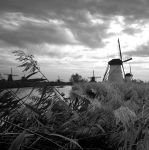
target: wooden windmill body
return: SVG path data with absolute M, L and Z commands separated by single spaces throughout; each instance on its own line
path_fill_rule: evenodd
M 116 82 L 121 83 L 123 82 L 125 77 L 125 73 L 123 63 L 128 61 L 132 59 L 133 58 L 130 58 L 126 60 L 123 61 L 122 59 L 122 55 L 121 50 L 119 39 L 118 40 L 119 52 L 120 58 L 116 59 L 113 59 L 108 62 L 108 65 L 103 78 L 103 81 L 107 80 L 111 82 Z
M 112 59 L 112 60 L 108 62 L 109 66 L 110 66 L 109 70 L 108 81 L 113 82 L 113 81 L 118 82 L 122 82 L 123 81 L 123 77 L 121 68 L 122 62 L 120 59 Z

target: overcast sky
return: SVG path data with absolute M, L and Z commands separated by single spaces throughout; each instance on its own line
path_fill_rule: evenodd
M 66 81 L 70 78 L 71 74 L 78 73 L 86 78 L 92 75 L 92 70 L 95 69 L 95 75 L 103 77 L 107 64 L 110 59 L 118 57 L 118 45 L 117 40 L 119 37 L 123 56 L 123 60 L 131 57 L 134 59 L 124 64 L 125 72 L 129 72 L 129 64 L 131 64 L 133 74 L 135 79 L 140 79 L 145 81 L 149 81 L 149 0 L 0 0 L 0 73 L 9 73 L 11 66 L 16 74 L 23 75 L 20 70 L 16 66 L 20 64 L 16 61 L 12 51 L 20 49 L 20 50 L 24 50 L 30 54 L 33 54 L 38 62 L 43 73 L 47 76 L 49 80 L 56 80 L 59 76 Z

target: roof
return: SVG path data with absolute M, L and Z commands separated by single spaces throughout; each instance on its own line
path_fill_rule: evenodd
M 131 77 L 134 76 L 130 73 L 127 73 L 126 72 L 125 77 Z
M 122 65 L 122 60 L 118 59 L 113 59 L 107 63 L 110 65 Z

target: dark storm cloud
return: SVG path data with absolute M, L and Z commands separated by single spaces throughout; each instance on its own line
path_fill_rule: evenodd
M 109 21 L 113 19 L 111 18 L 116 15 L 120 16 L 124 16 L 125 20 L 130 24 L 134 21 L 139 22 L 140 19 L 147 19 L 149 14 L 148 10 L 149 2 L 146 0 L 109 0 L 50 0 L 0 0 L 0 11 L 5 17 L 5 13 L 10 12 L 18 13 L 22 13 L 23 16 L 27 17 L 31 17 L 48 21 L 48 19 L 57 19 L 65 22 L 63 27 L 68 28 L 72 33 L 78 42 L 82 43 L 82 44 L 93 48 L 100 47 L 104 46 L 103 39 L 109 37 L 109 36 L 106 32 L 109 26 Z M 21 46 L 31 42 L 33 44 L 40 43 L 68 44 L 73 43 L 66 34 L 57 28 L 51 27 L 47 27 L 37 26 L 33 24 L 28 23 L 20 26 L 21 27 L 14 31 L 5 30 L 0 28 L 0 39 L 9 43 L 15 45 Z M 103 24 L 92 25 L 90 21 L 91 20 L 88 16 L 88 14 L 95 15 L 99 14 L 101 18 L 104 22 Z M 133 34 L 137 30 L 127 27 L 129 28 L 124 29 L 124 32 Z
M 38 23 L 33 23 L 27 22 L 26 23 L 22 25 L 15 30 L 5 29 L 2 27 L 0 27 L 0 38 L 1 40 L 6 42 L 15 46 L 25 46 L 27 43 L 32 44 L 40 44 L 45 43 L 58 44 L 64 44 L 66 43 L 73 44 L 73 43 L 67 34 L 67 32 L 62 28 L 55 26 L 46 24 L 46 26 L 41 24 L 41 25 L 36 24 Z
M 132 24 L 132 22 L 136 21 L 137 22 L 141 22 L 138 20 L 147 19 L 148 19 L 149 11 L 148 13 L 149 1 L 147 0 L 101 0 L 101 2 L 100 2 L 95 6 L 96 10 L 97 11 L 105 16 L 124 16 L 125 22 Z
M 102 40 L 107 37 L 110 35 L 106 33 L 107 27 L 108 29 L 108 24 L 106 23 L 99 25 L 99 24 L 95 26 L 89 24 L 89 26 L 86 22 L 86 24 L 75 23 L 75 20 L 74 23 L 69 23 L 68 25 L 72 32 L 76 40 L 83 44 L 84 45 L 85 45 L 92 48 L 103 47 L 104 45 L 103 41 Z
M 3 12 L 21 12 L 30 16 L 31 15 L 35 16 L 42 17 L 49 15 L 49 12 L 54 12 L 61 13 L 59 12 L 65 11 L 66 8 L 73 9 L 80 8 L 80 0 L 70 1 L 72 0 L 47 0 L 14 0 L 2 0 L 4 1 L 0 1 L 0 5 L 2 13 Z
M 148 43 L 144 45 L 142 45 L 138 47 L 137 48 L 135 51 L 130 51 L 123 53 L 128 56 L 130 56 L 134 57 L 132 56 L 137 57 L 149 57 L 149 43 Z
M 47 20 L 37 20 L 45 23 L 41 24 L 40 24 L 36 22 L 32 22 L 31 19 L 38 19 L 36 18 L 29 18 L 28 21 L 26 15 L 25 17 L 20 15 L 20 20 L 16 18 L 19 16 L 14 13 L 14 17 L 16 15 L 16 16 L 13 21 L 19 23 L 19 27 L 14 27 L 17 29 L 13 30 L 10 27 L 11 23 L 12 20 L 7 19 L 7 20 L 1 24 L 0 29 L 0 39 L 10 44 L 17 46 L 25 46 L 29 43 L 30 44 L 40 44 L 44 43 L 57 44 L 80 44 L 88 46 L 93 48 L 105 46 L 104 45 L 103 41 L 101 40 L 109 35 L 105 32 L 108 27 L 108 22 L 102 23 L 104 24 L 93 25 L 91 22 L 87 11 L 80 11 L 81 12 L 77 12 L 69 11 L 69 15 L 72 17 L 70 18 L 64 15 L 61 19 L 53 20 L 57 22 L 57 26 L 56 23 L 53 25 L 48 24 L 48 17 Z M 5 24 L 6 21 L 7 21 L 8 26 L 9 24 L 9 28 L 4 28 Z M 62 21 L 63 25 L 60 24 Z M 25 18 L 27 20 L 22 20 Z M 5 17 L 5 15 L 2 16 Z M 22 16 L 23 19 L 21 19 Z
M 76 10 L 74 11 L 85 9 L 86 11 L 86 9 L 93 13 L 99 12 L 100 14 L 109 15 L 125 15 L 134 18 L 133 16 L 135 16 L 137 18 L 143 17 L 147 17 L 148 15 L 148 7 L 149 3 L 148 0 L 109 0 L 74 0 L 48 0 L 50 1 L 44 0 L 1 0 L 0 3 L 1 11 L 20 12 L 20 11 L 27 14 L 31 15 L 43 16 L 47 15 L 51 11 L 58 13 L 61 15 L 60 13 L 70 9 L 71 10 Z

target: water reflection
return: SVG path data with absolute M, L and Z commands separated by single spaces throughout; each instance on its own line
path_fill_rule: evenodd
M 18 97 L 19 98 L 21 99 L 24 98 L 26 95 L 28 99 L 29 99 L 34 96 L 39 96 L 39 90 L 38 92 L 37 88 L 20 88 L 16 89 L 17 88 L 13 89 L 9 89 L 12 90 Z M 69 98 L 70 92 L 72 88 L 72 86 L 62 86 L 64 87 L 60 86 L 56 86 L 58 87 L 54 87 L 61 93 L 63 93 L 65 98 Z

